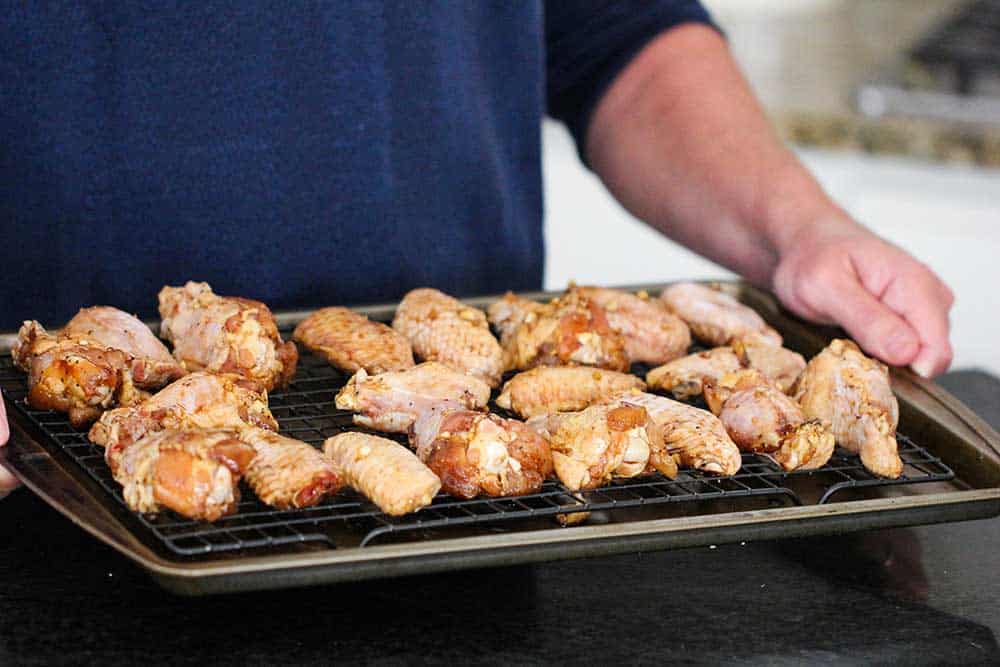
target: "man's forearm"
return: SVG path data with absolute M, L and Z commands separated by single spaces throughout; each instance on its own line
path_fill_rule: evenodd
M 770 284 L 780 247 L 789 242 L 806 220 L 836 220 L 838 224 L 851 224 L 791 153 L 778 140 L 734 62 L 723 39 L 713 30 L 699 24 L 673 28 L 646 47 L 616 80 L 595 111 L 588 133 L 587 157 L 614 195 L 634 214 L 677 241 L 765 286 Z
M 674 239 L 777 293 L 784 305 L 805 318 L 842 325 L 869 353 L 896 365 L 910 365 L 926 377 L 942 372 L 951 361 L 948 315 L 954 296 L 930 269 L 900 249 L 872 234 L 833 203 L 790 151 L 776 137 L 719 35 L 705 26 L 688 25 L 672 29 L 649 44 L 618 77 L 596 108 L 588 131 L 587 156 L 593 167 L 620 201 L 636 215 Z

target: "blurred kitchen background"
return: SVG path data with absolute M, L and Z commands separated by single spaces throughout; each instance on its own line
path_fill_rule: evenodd
M 930 265 L 952 287 L 957 297 L 952 316 L 954 368 L 979 368 L 1000 375 L 1000 298 L 1000 124 L 1000 0 L 704 0 L 727 35 L 735 55 L 778 128 L 825 187 L 854 216 Z M 569 279 L 611 285 L 695 278 L 725 278 L 733 274 L 665 239 L 627 214 L 608 194 L 598 179 L 579 164 L 573 143 L 562 126 L 549 121 L 543 130 L 548 252 L 546 288 L 562 288 Z

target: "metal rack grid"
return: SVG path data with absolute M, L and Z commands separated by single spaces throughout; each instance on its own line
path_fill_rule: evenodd
M 804 504 L 794 489 L 794 480 L 807 478 L 824 489 L 818 503 L 824 503 L 843 490 L 951 480 L 955 474 L 938 458 L 903 435 L 898 436 L 905 473 L 896 481 L 877 478 L 863 469 L 858 458 L 838 448 L 830 462 L 820 470 L 786 473 L 765 455 L 743 454 L 743 466 L 735 476 L 719 477 L 684 469 L 674 481 L 657 474 L 619 481 L 600 489 L 573 493 L 555 481 L 547 481 L 539 493 L 513 498 L 481 498 L 465 501 L 440 493 L 431 506 L 404 517 L 388 517 L 361 496 L 347 490 L 312 508 L 281 511 L 264 505 L 247 489 L 235 514 L 211 524 L 189 520 L 168 511 L 154 516 L 130 512 L 104 461 L 102 449 L 89 443 L 84 432 L 75 431 L 63 414 L 32 409 L 25 404 L 25 375 L 6 357 L 0 359 L 0 388 L 15 407 L 46 434 L 49 443 L 72 458 L 135 521 L 151 542 L 178 556 L 194 556 L 309 543 L 330 548 L 361 547 L 390 536 L 420 536 L 421 531 L 453 531 L 459 527 L 502 526 L 517 530 L 518 522 L 579 512 L 617 511 L 629 508 L 756 497 L 773 498 L 792 504 Z M 325 438 L 352 428 L 351 414 L 335 409 L 332 398 L 348 378 L 316 356 L 303 352 L 295 379 L 288 389 L 270 394 L 270 405 L 283 433 L 319 447 Z

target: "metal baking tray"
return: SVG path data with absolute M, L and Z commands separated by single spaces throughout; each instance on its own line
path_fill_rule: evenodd
M 0 334 L 0 387 L 4 391 L 11 427 L 11 442 L 0 453 L 24 484 L 79 526 L 137 563 L 169 591 L 190 595 L 286 587 L 609 554 L 981 518 L 1000 514 L 1000 436 L 942 388 L 905 370 L 893 369 L 893 387 L 901 403 L 900 448 L 906 466 L 900 480 L 883 480 L 866 473 L 857 458 L 839 449 L 828 465 L 817 471 L 786 473 L 765 456 L 744 453 L 743 469 L 732 477 L 718 477 L 684 470 L 675 481 L 656 475 L 625 480 L 597 490 L 573 494 L 552 480 L 539 493 L 516 498 L 463 501 L 441 494 L 430 507 L 405 517 L 391 518 L 348 489 L 315 508 L 280 512 L 264 505 L 247 490 L 236 514 L 213 524 L 190 521 L 168 511 L 152 517 L 129 511 L 97 448 L 57 413 L 32 410 L 24 402 L 25 376 L 11 365 L 8 352 L 14 337 Z M 270 403 L 282 432 L 318 446 L 326 437 L 353 427 L 349 415 L 333 407 L 333 395 L 348 377 L 304 350 L 296 377 L 289 389 L 272 393 Z M 720 285 L 756 310 L 785 336 L 786 345 L 810 357 L 839 332 L 806 324 L 781 309 L 772 297 L 741 282 Z M 558 525 L 555 515 L 591 511 L 588 521 L 568 528 Z M 374 319 L 389 321 L 394 304 L 357 308 Z M 279 313 L 279 324 L 285 333 L 309 313 Z M 495 297 L 467 299 L 471 305 L 486 307 Z M 663 285 L 629 286 L 656 294 Z M 543 300 L 557 293 L 536 293 L 525 296 Z

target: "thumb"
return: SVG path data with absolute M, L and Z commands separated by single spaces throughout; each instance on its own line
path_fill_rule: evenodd
M 19 486 L 19 482 L 9 470 L 0 464 L 0 499 L 13 489 Z M 9 429 L 7 421 L 6 412 L 2 393 L 0 393 L 0 446 L 4 445 L 8 441 L 9 435 Z
M 877 299 L 857 281 L 848 278 L 822 292 L 825 303 L 817 303 L 817 310 L 824 311 L 850 334 L 866 352 L 892 365 L 905 366 L 914 360 L 920 349 L 920 339 L 918 333 L 897 313 Z
M 2 392 L 0 390 L 0 446 L 5 445 L 9 438 L 9 428 L 7 418 L 5 403 Z

